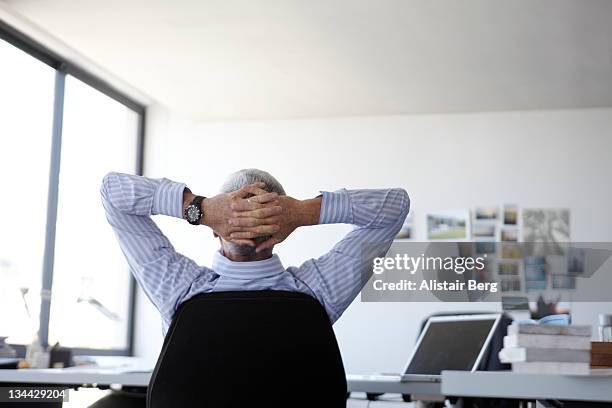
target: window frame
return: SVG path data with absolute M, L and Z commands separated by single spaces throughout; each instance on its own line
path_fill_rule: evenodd
M 57 212 L 59 193 L 59 177 L 64 110 L 65 82 L 67 74 L 72 76 L 123 105 L 138 115 L 135 173 L 143 176 L 146 111 L 147 107 L 71 61 L 63 57 L 1 20 L 0 21 L 0 39 L 5 41 L 51 67 L 55 70 L 55 79 L 52 126 L 51 160 L 48 178 L 49 188 L 48 192 L 45 243 L 43 257 L 39 332 L 41 344 L 47 347 L 48 341 L 51 299 L 50 295 L 52 290 Z M 82 355 L 133 356 L 134 350 L 136 283 L 134 278 L 130 273 L 129 304 L 127 328 L 127 349 L 106 349 L 72 348 L 73 354 Z M 12 345 L 21 357 L 25 355 L 25 345 Z

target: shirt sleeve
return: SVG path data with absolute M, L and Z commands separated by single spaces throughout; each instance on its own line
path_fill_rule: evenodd
M 345 223 L 357 226 L 349 233 L 326 254 L 317 259 L 311 259 L 292 271 L 295 277 L 305 284 L 325 307 L 331 320 L 335 322 L 352 302 L 372 274 L 372 262 L 375 257 L 380 257 L 386 254 L 409 212 L 410 202 L 407 192 L 402 189 L 370 190 L 343 190 L 333 192 L 323 192 L 320 219 L 320 224 Z
M 118 173 L 109 173 L 104 177 L 101 188 L 102 203 L 105 210 L 107 219 L 114 231 L 131 270 L 135 278 L 148 297 L 160 312 L 165 323 L 169 324 L 180 301 L 196 278 L 202 278 L 202 272 L 212 275 L 212 271 L 200 268 L 193 260 L 177 252 L 152 219 L 151 215 L 159 214 L 182 218 L 182 202 L 185 185 L 165 179 L 155 179 Z

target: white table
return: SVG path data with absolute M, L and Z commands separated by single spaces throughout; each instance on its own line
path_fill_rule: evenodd
M 87 368 L 68 368 L 66 369 L 29 369 L 7 370 L 0 370 L 0 383 L 48 384 L 78 386 L 86 385 L 101 386 L 120 385 L 136 387 L 147 387 L 151 376 L 151 372 L 131 372 L 121 369 Z
M 76 386 L 86 385 L 91 386 L 102 386 L 121 385 L 133 387 L 147 387 L 151 376 L 151 370 L 144 370 L 140 367 L 135 367 L 128 364 L 121 367 L 113 368 L 76 367 L 63 369 L 34 369 L 0 370 L 0 383 L 46 384 Z M 440 395 L 440 384 L 429 382 L 399 382 L 399 380 L 377 381 L 368 380 L 366 376 L 359 376 L 347 375 L 348 391 L 353 392 L 382 393 L 432 395 Z
M 348 392 L 386 393 L 397 394 L 403 394 L 427 396 L 442 396 L 440 383 L 425 381 L 415 381 L 401 382 L 399 380 L 392 380 L 384 381 L 378 380 L 374 381 L 367 378 L 369 376 L 353 375 L 348 374 L 347 377 Z
M 485 372 L 443 371 L 441 383 L 423 382 L 376 381 L 368 380 L 366 376 L 347 375 L 348 391 L 355 392 L 404 394 L 418 395 L 495 398 L 532 400 L 563 400 L 612 402 L 612 376 L 581 376 L 518 374 L 507 372 Z M 151 376 L 151 371 L 143 371 L 141 367 L 129 365 L 116 368 L 90 368 L 0 370 L 0 383 L 48 384 L 74 386 L 88 385 L 93 386 L 102 386 L 121 385 L 133 387 L 147 387 Z
M 612 376 L 593 375 L 589 376 L 578 376 L 547 374 L 518 374 L 510 372 L 477 372 L 453 371 L 443 371 L 441 393 L 446 396 L 496 398 L 532 400 L 566 400 L 600 402 L 612 402 Z
M 60 385 L 79 386 L 83 385 L 92 386 L 101 386 L 120 385 L 142 387 L 148 386 L 152 370 L 150 362 L 139 358 L 131 357 L 97 357 L 93 360 L 97 365 L 73 367 L 62 369 L 10 369 L 0 370 L 0 383 L 15 383 Z

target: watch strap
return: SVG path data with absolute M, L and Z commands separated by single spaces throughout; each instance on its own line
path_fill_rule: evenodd
M 186 208 L 185 211 L 186 212 L 185 217 L 188 222 L 193 225 L 199 225 L 201 220 L 202 219 L 204 214 L 202 209 L 201 204 L 205 197 L 201 196 L 195 196 Z M 197 220 L 190 220 L 187 214 L 188 210 L 193 206 L 197 207 L 197 208 L 199 212 L 199 216 Z

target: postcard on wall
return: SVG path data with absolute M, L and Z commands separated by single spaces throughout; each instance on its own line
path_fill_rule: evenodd
M 518 225 L 518 209 L 517 205 L 511 204 L 506 204 L 503 208 L 503 224 L 506 225 Z
M 572 290 L 576 289 L 576 277 L 572 276 L 564 275 L 552 275 L 552 288 L 555 289 Z
M 472 236 L 475 238 L 487 238 L 493 241 L 497 240 L 497 230 L 496 225 L 492 224 L 478 222 L 474 222 L 472 228 Z
M 496 242 L 488 241 L 477 241 L 474 243 L 475 247 L 475 253 L 478 255 L 485 255 L 496 254 L 497 250 L 497 246 Z
M 523 251 L 521 245 L 517 243 L 507 242 L 503 242 L 501 245 L 501 258 L 508 259 L 521 259 L 523 256 Z
M 500 277 L 500 281 L 501 291 L 504 292 L 520 292 L 521 290 L 521 280 L 519 277 L 515 277 L 511 276 L 512 277 Z
M 552 285 L 553 289 L 564 289 L 571 290 L 576 289 L 576 276 L 560 275 L 552 275 Z
M 517 242 L 518 240 L 518 229 L 515 227 L 502 227 L 501 230 L 501 241 L 506 242 Z
M 414 220 L 413 213 L 412 210 L 405 220 L 400 230 L 394 239 L 398 240 L 409 240 L 414 238 Z
M 547 285 L 546 262 L 546 258 L 542 256 L 532 256 L 524 258 L 524 270 L 525 286 L 526 290 L 542 290 L 546 289 Z
M 496 206 L 479 206 L 474 208 L 474 220 L 479 221 L 497 221 L 499 216 L 499 208 Z
M 562 255 L 548 255 L 545 257 L 546 261 L 546 268 L 547 274 L 567 274 L 567 260 L 566 256 Z
M 523 225 L 523 239 L 530 254 L 540 256 L 564 254 L 564 244 L 570 241 L 570 213 L 569 209 L 524 209 L 522 213 Z
M 569 247 L 567 253 L 567 270 L 568 274 L 575 275 L 580 275 L 584 274 L 585 266 L 585 253 L 584 249 L 579 248 L 575 248 Z
M 498 262 L 497 267 L 498 265 L 498 275 L 501 276 L 520 276 L 520 263 L 518 262 Z
M 469 210 L 456 210 L 454 211 L 447 211 L 433 212 L 427 215 L 427 238 L 430 240 L 462 240 L 469 239 Z

